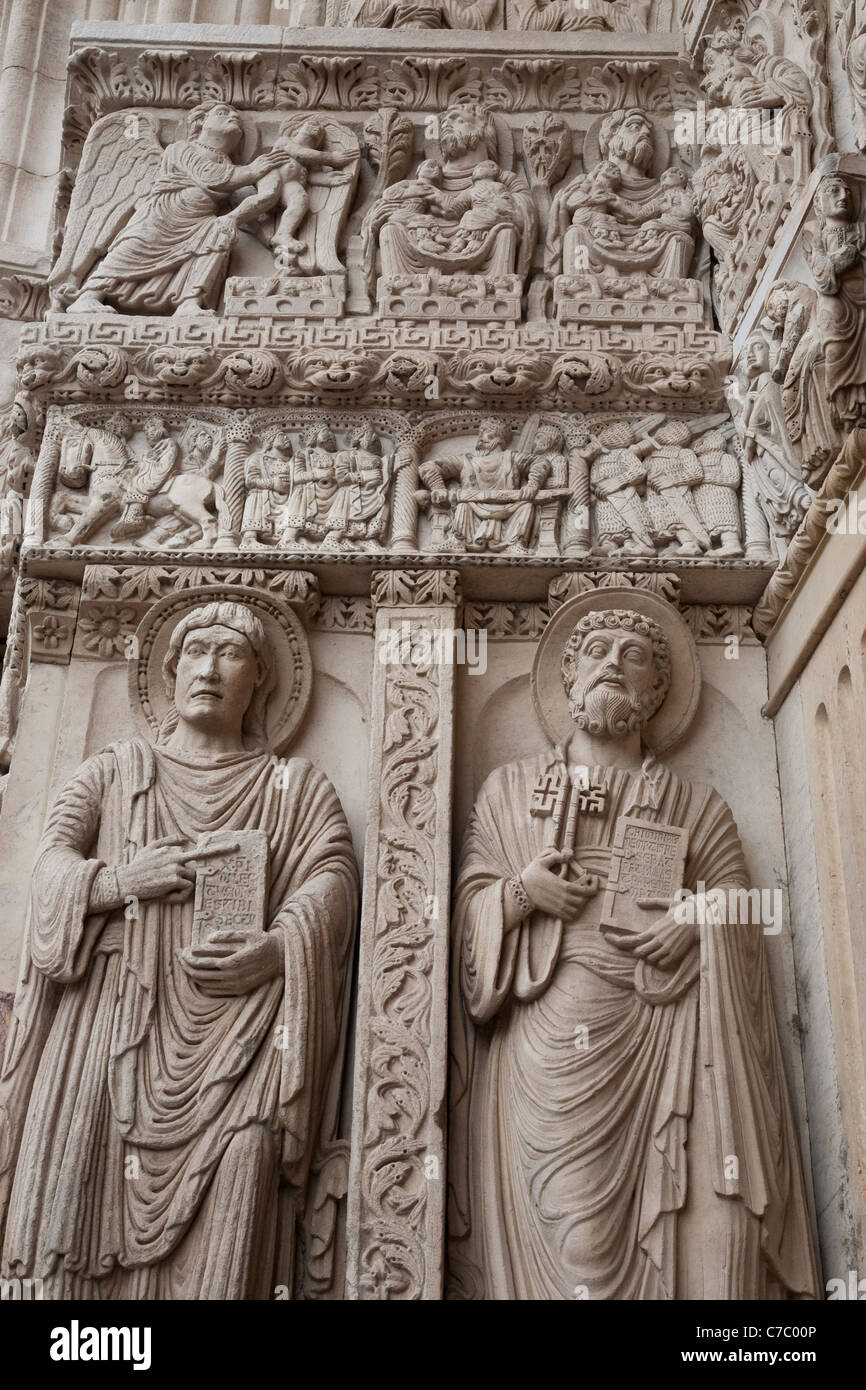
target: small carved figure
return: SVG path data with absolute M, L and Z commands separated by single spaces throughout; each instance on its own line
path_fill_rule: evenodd
M 756 334 L 747 342 L 742 369 L 746 385 L 745 397 L 739 422 L 745 457 L 755 471 L 756 494 L 776 534 L 789 537 L 796 529 L 809 504 L 811 493 L 803 484 L 800 467 L 791 450 L 780 386 L 771 370 L 769 344 L 763 336 Z
M 449 546 L 476 552 L 486 551 L 528 554 L 536 522 L 536 499 L 550 472 L 549 447 L 536 454 L 509 448 L 513 428 L 507 421 L 492 417 L 480 423 L 475 450 L 452 457 L 437 457 L 422 463 L 419 470 L 421 478 L 430 491 L 430 501 L 434 507 L 451 508 Z M 449 492 L 448 483 L 456 480 L 458 487 Z
M 246 495 L 242 518 L 242 548 L 251 548 L 274 540 L 278 530 L 282 529 L 282 512 L 286 505 L 291 491 L 293 448 L 291 433 L 281 425 L 276 425 L 264 435 L 261 450 L 252 453 L 245 462 L 244 473 Z
M 720 430 L 710 430 L 696 441 L 694 448 L 700 464 L 702 479 L 693 490 L 692 499 L 703 526 L 711 540 L 718 543 L 711 553 L 715 556 L 739 556 L 743 554 L 739 500 L 741 481 L 741 470 L 738 460 L 728 451 L 726 435 Z
M 805 285 L 793 282 L 776 282 L 768 295 L 764 320 L 761 325 L 771 334 L 775 350 L 771 359 L 774 380 L 782 386 L 782 397 L 789 441 L 802 466 L 804 480 L 813 490 L 818 488 L 841 447 L 842 437 L 835 421 L 827 387 L 824 349 L 817 323 L 817 295 Z
M 651 520 L 640 490 L 645 486 L 647 474 L 646 456 L 654 448 L 653 441 L 645 438 L 637 440 L 630 423 L 616 420 L 600 429 L 586 451 L 586 457 L 590 465 L 590 488 L 595 499 L 594 514 L 598 551 L 608 555 L 656 555 Z
M 843 176 L 837 174 L 823 177 L 813 199 L 818 221 L 818 236 L 804 238 L 812 272 L 819 293 L 818 324 L 824 348 L 826 385 L 835 409 L 843 422 L 853 423 L 866 415 L 866 277 L 864 257 L 866 246 L 866 225 L 855 213 L 851 191 Z
M 710 548 L 710 538 L 701 521 L 692 498 L 692 489 L 701 481 L 703 474 L 698 456 L 688 447 L 693 433 L 685 422 L 670 419 L 656 431 L 653 448 L 647 460 L 646 503 L 655 540 L 662 545 L 671 541 L 677 541 L 677 554 L 697 556 Z

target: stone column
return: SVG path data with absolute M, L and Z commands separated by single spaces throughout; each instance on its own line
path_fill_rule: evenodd
M 376 619 L 371 725 L 370 804 L 364 861 L 348 1219 L 347 1296 L 356 1300 L 434 1300 L 442 1298 L 446 1185 L 446 1123 L 448 952 L 451 860 L 451 805 L 455 671 L 451 656 L 459 606 L 459 577 L 453 570 L 374 572 L 372 590 Z

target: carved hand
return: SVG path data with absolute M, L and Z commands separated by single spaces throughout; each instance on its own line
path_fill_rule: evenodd
M 533 907 L 556 917 L 568 920 L 576 920 L 586 902 L 598 892 L 599 882 L 595 875 L 589 875 L 581 882 L 570 882 L 553 873 L 553 867 L 569 860 L 571 856 L 569 852 L 548 849 L 533 860 L 521 874 L 521 880 Z
M 256 182 L 273 171 L 278 169 L 287 163 L 291 157 L 286 150 L 275 148 L 260 155 L 252 161 L 248 168 L 248 172 L 251 182 Z
M 529 481 L 520 488 L 518 496 L 522 500 L 531 500 L 535 498 L 539 489 L 538 483 L 534 481 Z
M 195 856 L 195 851 L 183 850 L 187 842 L 181 837 L 163 837 L 154 841 L 143 850 L 128 864 L 116 867 L 116 876 L 122 899 L 132 896 L 145 900 L 159 898 L 172 902 L 184 902 L 194 889 L 195 869 L 188 861 Z
M 184 949 L 178 958 L 187 974 L 204 993 L 214 997 L 244 994 L 280 975 L 284 967 L 284 948 L 282 935 L 278 930 L 251 938 L 248 934 L 231 931 L 214 931 L 204 943 Z
M 645 931 L 617 939 L 616 943 L 618 947 L 631 953 L 664 970 L 673 970 L 685 956 L 698 938 L 699 930 L 696 924 L 677 921 L 672 907 L 666 914 L 655 921 Z

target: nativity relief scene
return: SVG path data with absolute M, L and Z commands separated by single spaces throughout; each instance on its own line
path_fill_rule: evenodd
M 0 1283 L 56 1301 L 574 1301 L 756 1304 L 828 1300 L 863 1252 L 864 933 L 861 891 L 866 532 L 858 496 L 866 472 L 866 6 L 826 0 L 219 0 L 205 23 L 192 2 L 75 4 L 45 48 L 33 0 L 14 0 L 7 29 L 29 95 L 5 94 L 26 143 L 57 135 L 51 176 L 9 149 L 8 223 L 0 254 Z

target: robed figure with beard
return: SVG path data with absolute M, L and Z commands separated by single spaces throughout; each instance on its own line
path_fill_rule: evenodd
M 330 781 L 306 760 L 279 761 L 267 747 L 272 705 L 285 711 L 288 661 L 280 662 L 254 604 L 221 601 L 188 608 L 172 631 L 162 666 L 169 699 L 158 739 L 121 741 L 88 759 L 66 785 L 50 814 L 35 864 L 28 936 L 0 1091 L 0 1218 L 5 1214 L 2 1274 L 41 1279 L 48 1298 L 145 1299 L 236 1299 L 273 1297 L 277 1281 L 291 1288 L 297 1232 L 302 1228 L 308 1181 L 336 1135 L 349 968 L 356 910 L 357 872 L 346 819 Z M 264 917 L 258 929 L 239 933 L 220 913 L 205 937 L 194 930 L 194 879 L 205 868 L 207 847 L 249 831 L 264 832 L 264 886 Z M 303 1251 L 308 1261 L 320 1255 L 321 1228 Z
M 453 950 L 449 1245 L 451 1297 L 480 1299 L 765 1299 L 818 1295 L 810 1223 L 775 1021 L 760 925 L 706 923 L 677 904 L 646 914 L 647 929 L 618 933 L 600 925 L 617 821 L 623 815 L 688 833 L 683 889 L 746 888 L 749 879 L 731 810 L 712 787 L 685 782 L 642 747 L 642 731 L 671 734 L 695 708 L 697 671 L 688 671 L 691 640 L 675 610 L 651 593 L 617 590 L 572 599 L 551 620 L 535 666 L 535 705 L 558 744 L 554 752 L 497 768 L 481 790 L 467 829 L 456 891 Z M 551 788 L 570 784 L 582 792 L 567 843 L 549 844 L 550 818 L 539 813 Z

